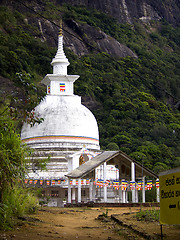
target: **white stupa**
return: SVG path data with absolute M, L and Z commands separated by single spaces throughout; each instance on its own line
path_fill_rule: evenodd
M 77 75 L 68 75 L 67 72 L 68 61 L 63 50 L 63 43 L 62 28 L 58 38 L 58 49 L 56 54 L 51 63 L 53 67 L 53 74 L 47 74 L 42 81 L 47 87 L 47 94 L 43 101 L 35 108 L 35 116 L 45 119 L 40 124 L 36 123 L 32 128 L 29 123 L 25 123 L 22 128 L 21 135 L 22 142 L 26 143 L 30 148 L 35 149 L 31 157 L 32 163 L 27 178 L 27 182 L 32 185 L 34 181 L 38 186 L 43 187 L 46 195 L 51 196 L 55 191 L 56 198 L 51 199 L 50 205 L 61 206 L 63 198 L 66 198 L 67 190 L 67 178 L 64 176 L 69 172 L 78 167 L 81 163 L 82 158 L 86 161 L 97 155 L 100 151 L 98 126 L 95 118 L 91 111 L 81 104 L 81 97 L 73 94 L 73 83 L 80 77 Z M 47 169 L 42 171 L 37 168 L 34 160 L 48 159 L 50 158 L 47 165 Z M 75 188 L 73 188 L 73 196 L 75 196 Z
M 80 77 L 77 75 L 67 75 L 67 67 L 69 64 L 68 60 L 65 55 L 63 49 L 63 37 L 61 33 L 59 36 L 58 49 L 55 57 L 51 63 L 53 67 L 53 74 L 47 74 L 42 81 L 47 87 L 47 95 L 43 101 L 35 108 L 35 115 L 45 120 L 41 124 L 35 124 L 32 128 L 29 124 L 24 124 L 21 134 L 22 141 L 27 143 L 27 145 L 35 149 L 61 149 L 82 149 L 84 146 L 89 149 L 94 150 L 99 150 L 99 136 L 97 123 L 93 114 L 86 107 L 81 104 L 81 97 L 73 94 L 73 83 Z

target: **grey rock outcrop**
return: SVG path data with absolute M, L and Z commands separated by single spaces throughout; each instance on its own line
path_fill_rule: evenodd
M 65 46 L 72 50 L 73 51 L 78 55 L 80 56 L 87 53 L 90 50 L 97 52 L 105 52 L 113 56 L 118 57 L 123 57 L 130 56 L 136 59 L 137 55 L 132 52 L 128 47 L 124 45 L 119 43 L 118 41 L 99 30 L 92 27 L 87 24 L 81 24 L 81 25 L 72 20 L 69 20 L 65 23 L 67 24 L 65 28 L 68 27 L 68 32 L 72 31 L 73 30 L 75 35 L 76 33 L 78 37 L 72 41 L 70 35 L 68 38 L 68 34 L 66 31 L 64 32 L 65 40 Z
M 114 57 L 124 57 L 129 56 L 133 58 L 137 58 L 137 55 L 126 46 L 120 43 L 100 30 L 94 28 L 87 24 L 79 24 L 73 20 L 69 20 L 63 23 L 64 46 L 69 49 L 75 53 L 76 55 L 81 56 L 93 51 L 94 52 L 105 52 L 109 54 Z M 53 47 L 57 46 L 57 40 L 58 28 L 49 21 L 42 18 L 28 17 L 27 16 L 26 23 L 35 26 L 39 29 L 39 32 L 36 36 L 36 32 L 32 32 L 35 38 L 40 38 L 43 42 L 47 41 L 48 45 Z
M 133 24 L 134 20 L 140 19 L 143 21 L 157 20 L 164 19 L 175 26 L 180 26 L 180 13 L 179 15 L 180 7 L 180 0 L 56 0 L 56 3 L 59 4 L 68 3 L 72 5 L 80 5 L 85 6 L 92 9 L 93 8 L 104 12 L 112 16 L 117 19 L 119 23 L 123 23 L 127 22 Z

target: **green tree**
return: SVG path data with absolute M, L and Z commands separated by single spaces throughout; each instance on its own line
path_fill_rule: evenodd
M 166 170 L 170 168 L 166 165 L 166 164 L 161 162 L 157 162 L 157 164 L 156 162 L 153 168 L 153 171 L 158 174 L 160 174 L 158 173 Z
M 117 144 L 113 142 L 110 142 L 107 146 L 107 150 L 113 150 L 114 151 L 119 150 L 119 148 Z
M 2 201 L 3 194 L 5 190 L 9 189 L 9 190 L 13 188 L 13 187 L 17 182 L 19 180 L 23 179 L 24 176 L 26 172 L 26 166 L 27 160 L 26 160 L 29 153 L 28 149 L 24 146 L 21 145 L 21 141 L 20 136 L 16 133 L 14 123 L 10 115 L 10 109 L 6 107 L 2 108 L 1 107 L 0 114 L 0 201 Z
M 23 183 L 24 178 L 27 171 L 27 167 L 28 157 L 30 153 L 29 149 L 24 145 L 22 145 L 21 140 L 19 135 L 16 131 L 14 120 L 12 120 L 12 113 L 8 107 L 1 107 L 0 112 L 0 229 L 8 229 L 12 227 L 16 222 L 17 217 L 23 216 L 23 215 L 35 212 L 38 206 L 38 200 L 35 193 L 30 189 L 24 188 Z

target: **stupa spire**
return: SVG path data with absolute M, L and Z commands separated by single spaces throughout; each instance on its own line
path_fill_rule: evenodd
M 69 62 L 65 55 L 63 48 L 63 40 L 62 23 L 62 18 L 60 21 L 60 29 L 58 37 L 58 49 L 56 54 L 51 63 L 51 64 L 53 67 L 53 74 L 56 74 L 67 75 L 67 67 L 69 64 Z
M 59 36 L 63 36 L 62 21 L 62 17 L 60 20 L 60 25 Z
M 43 80 L 42 81 L 47 87 L 47 94 L 54 95 L 63 95 L 61 96 L 68 95 L 74 95 L 74 88 L 73 86 L 74 82 L 80 77 L 77 75 L 68 75 L 67 72 L 67 67 L 69 63 L 68 59 L 67 59 L 63 50 L 63 39 L 62 22 L 62 18 L 60 21 L 60 28 L 58 38 L 58 48 L 56 54 L 51 63 L 53 67 L 53 74 L 47 74 Z

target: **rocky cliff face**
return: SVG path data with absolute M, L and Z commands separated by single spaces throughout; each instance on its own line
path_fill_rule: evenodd
M 179 26 L 180 22 L 180 13 L 179 15 L 180 7 L 180 0 L 56 0 L 56 3 L 59 4 L 68 3 L 72 5 L 81 5 L 99 10 L 111 15 L 119 21 L 119 23 L 123 23 L 127 22 L 131 24 L 136 20 L 139 19 L 146 22 L 152 20 L 157 20 L 164 19 L 175 26 Z
M 120 43 L 100 30 L 96 29 L 92 27 L 87 24 L 82 24 L 78 23 L 70 19 L 63 23 L 63 27 L 64 31 L 63 33 L 64 37 L 64 46 L 73 51 L 76 55 L 81 56 L 87 54 L 91 51 L 100 52 L 105 52 L 115 57 L 123 57 L 130 56 L 136 58 L 136 54 L 131 51 L 128 47 Z M 52 22 L 37 15 L 33 14 L 32 9 L 37 12 L 43 12 L 45 6 L 43 0 L 36 1 L 32 1 L 32 7 L 30 4 L 30 8 L 27 8 L 29 2 L 24 0 L 25 5 L 20 3 L 24 2 L 20 1 L 0 0 L 0 4 L 8 6 L 14 10 L 19 11 L 25 16 L 26 16 L 24 20 L 28 25 L 34 27 L 34 29 L 38 29 L 40 31 L 31 31 L 35 38 L 40 38 L 42 42 L 47 42 L 49 46 L 53 47 L 57 47 L 57 37 L 59 29 L 59 22 L 54 21 L 57 25 L 56 27 Z M 28 29 L 23 29 L 26 31 Z
M 89 51 L 101 52 L 105 52 L 115 57 L 121 57 L 132 56 L 130 57 L 135 58 L 138 56 L 126 46 L 120 43 L 116 40 L 103 32 L 90 26 L 87 24 L 79 24 L 73 20 L 69 20 L 63 23 L 64 33 L 63 31 L 64 39 L 64 45 L 69 49 L 75 53 L 76 55 L 81 56 L 89 53 Z M 26 22 L 31 25 L 35 26 L 39 29 L 41 34 L 35 35 L 37 34 L 33 33 L 36 38 L 40 38 L 42 42 L 46 41 L 49 46 L 57 47 L 57 37 L 58 31 L 57 27 L 53 26 L 52 23 L 42 18 L 27 17 Z
M 136 20 L 139 19 L 144 22 L 147 22 L 151 20 L 156 20 L 165 19 L 174 25 L 178 25 L 180 21 L 179 8 L 178 0 L 108 0 L 52 0 L 54 3 L 62 5 L 64 3 L 68 3 L 72 5 L 83 5 L 89 8 L 94 8 L 109 14 L 117 19 L 121 23 L 127 22 L 131 24 Z M 70 20 L 64 23 L 64 38 L 65 46 L 71 50 L 76 54 L 80 56 L 89 53 L 89 50 L 92 50 L 92 47 L 98 51 L 106 52 L 111 55 L 116 57 L 117 56 L 122 57 L 129 56 L 136 58 L 137 56 L 127 47 L 121 44 L 114 39 L 103 32 L 92 27 L 86 24 L 80 24 L 72 20 Z M 23 14 L 28 16 L 25 20 L 28 24 L 39 29 L 40 34 L 32 33 L 35 37 L 47 42 L 49 46 L 56 47 L 57 45 L 57 36 L 58 28 L 54 26 L 51 22 L 35 15 L 29 13 L 32 11 L 18 2 L 20 1 L 0 0 L 0 4 L 3 4 L 23 13 Z M 44 12 L 46 3 L 42 0 L 31 1 L 30 7 L 39 12 Z M 21 3 L 29 4 L 29 1 L 21 1 Z
M 68 31 L 64 31 L 64 35 L 65 45 L 67 47 L 71 50 L 76 54 L 80 56 L 84 54 L 87 54 L 89 50 L 92 50 L 98 52 L 105 52 L 113 56 L 118 57 L 123 57 L 130 56 L 134 58 L 138 57 L 129 49 L 129 48 L 122 44 L 121 44 L 113 38 L 109 36 L 103 32 L 90 26 L 87 24 L 79 24 L 73 20 L 67 20 L 64 26 L 64 30 Z M 72 35 L 67 34 L 71 32 L 78 37 L 72 39 Z

